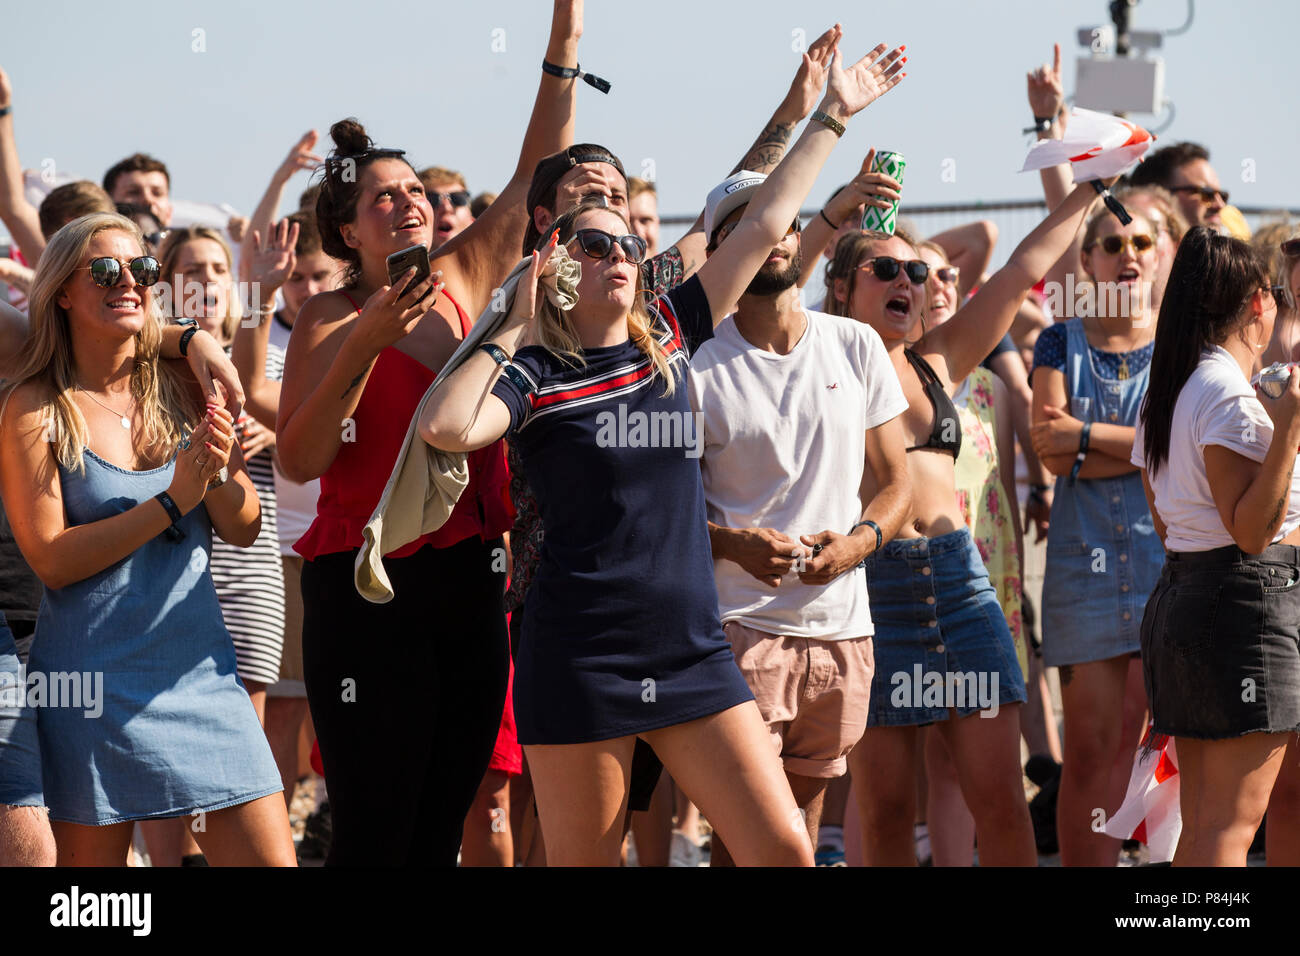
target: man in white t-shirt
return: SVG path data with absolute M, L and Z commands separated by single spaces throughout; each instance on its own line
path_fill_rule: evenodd
M 865 731 L 873 667 L 873 630 L 862 561 L 892 538 L 907 517 L 911 500 L 900 415 L 908 405 L 881 341 L 873 329 L 849 319 L 802 310 L 799 302 L 800 238 L 797 220 L 742 296 L 737 307 L 693 357 L 689 385 L 692 404 L 704 427 L 702 470 L 722 622 L 740 668 L 755 695 L 815 847 L 823 796 L 830 780 L 846 773 L 846 756 Z M 744 172 L 733 175 L 710 194 L 705 219 L 710 251 L 734 228 L 763 175 Z M 712 864 L 731 862 L 715 833 Z

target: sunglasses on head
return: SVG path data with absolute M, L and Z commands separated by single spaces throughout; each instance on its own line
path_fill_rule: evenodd
M 1228 192 L 1210 187 L 1190 185 L 1170 187 L 1170 192 L 1179 193 L 1194 193 L 1207 205 L 1215 201 L 1217 196 L 1225 205 L 1230 201 Z
M 1153 248 L 1155 244 L 1155 238 L 1144 234 L 1140 234 L 1132 237 L 1124 237 L 1116 235 L 1110 235 L 1091 243 L 1089 247 L 1098 246 L 1108 255 L 1118 255 L 1122 250 L 1130 245 L 1136 254 L 1140 254 Z
M 122 262 L 112 257 L 101 257 L 91 260 L 89 265 L 81 269 L 89 269 L 92 279 L 97 286 L 107 289 L 115 287 L 122 278 Z M 147 287 L 156 284 L 160 278 L 161 267 L 157 259 L 152 256 L 139 256 L 126 263 L 137 285 Z
M 877 278 L 886 282 L 893 281 L 899 275 L 900 269 L 904 271 L 912 284 L 921 286 L 929 276 L 930 268 L 928 264 L 921 260 L 902 261 L 892 257 L 880 256 L 867 261 L 857 268 L 863 270 L 870 269 Z
M 599 261 L 611 255 L 616 244 L 628 262 L 638 264 L 642 262 L 646 254 L 646 243 L 640 237 L 629 234 L 616 237 L 602 230 L 591 228 L 577 230 L 570 242 L 577 240 L 583 253 L 593 259 Z
M 426 195 L 431 205 L 436 208 L 441 205 L 444 198 L 455 208 L 462 208 L 468 206 L 471 199 L 470 194 L 466 189 L 448 192 L 428 191 Z

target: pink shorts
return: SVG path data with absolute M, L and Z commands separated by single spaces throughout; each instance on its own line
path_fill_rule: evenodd
M 724 631 L 732 647 L 734 657 L 753 694 L 787 772 L 811 778 L 832 778 L 844 775 L 847 768 L 847 755 L 865 733 L 874 662 L 872 637 L 863 637 L 832 641 L 769 634 L 733 621 L 724 624 Z

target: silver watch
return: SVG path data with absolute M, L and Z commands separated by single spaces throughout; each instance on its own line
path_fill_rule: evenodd
M 223 466 L 217 474 L 213 478 L 209 480 L 207 487 L 209 490 L 221 487 L 229 478 L 228 466 Z

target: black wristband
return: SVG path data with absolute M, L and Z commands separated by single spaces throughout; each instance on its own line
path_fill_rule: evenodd
M 579 78 L 602 93 L 608 94 L 611 85 L 607 80 L 589 73 L 582 71 L 580 64 L 575 68 L 566 68 L 549 62 L 544 59 L 542 63 L 543 72 L 562 79 Z
M 1069 475 L 1069 482 L 1072 486 L 1075 482 L 1086 457 L 1090 442 L 1090 432 L 1092 421 L 1084 422 L 1080 437 L 1079 447 Z
M 510 358 L 501 347 L 491 342 L 480 344 L 479 350 L 488 353 L 502 370 L 503 375 L 519 389 L 526 396 L 533 394 L 535 390 L 532 385 L 519 369 L 513 365 Z
M 179 541 L 185 537 L 185 532 L 178 526 L 183 517 L 181 511 L 168 493 L 164 490 L 153 497 L 163 506 L 171 520 L 171 524 L 162 534 L 170 541 Z
M 1034 116 L 1034 125 L 1023 130 L 1024 133 L 1032 133 L 1045 132 L 1049 131 L 1056 122 L 1056 116 L 1043 118 Z
M 187 357 L 187 350 L 190 340 L 196 335 L 199 330 L 196 325 L 188 327 L 181 335 L 178 345 L 179 352 L 182 357 Z
M 1123 205 L 1111 193 L 1108 187 L 1104 186 L 1100 180 L 1091 180 L 1094 189 L 1103 200 L 1104 206 L 1113 213 L 1121 225 L 1129 225 L 1133 220 Z
M 826 215 L 824 209 L 820 209 L 818 213 L 821 217 L 827 224 L 833 230 L 838 230 L 839 227 L 832 223 Z
M 8 115 L 12 112 L 12 105 L 8 106 L 0 107 L 0 117 Z
M 882 546 L 883 538 L 882 530 L 875 521 L 869 519 L 858 522 L 850 532 L 850 536 L 859 526 L 867 526 L 871 528 L 875 531 L 876 539 L 876 546 L 871 554 L 873 555 L 879 551 Z

